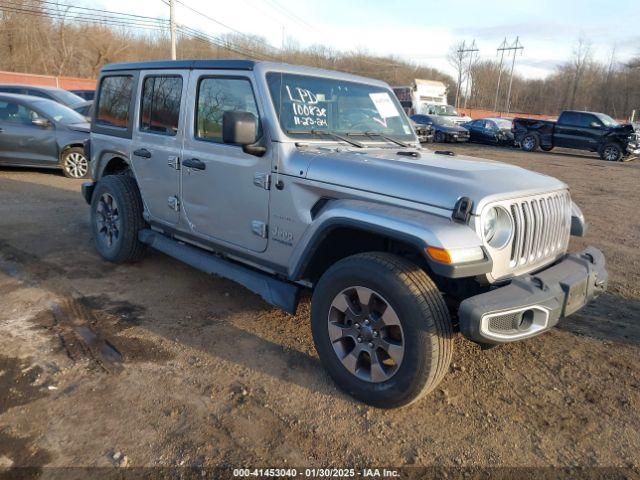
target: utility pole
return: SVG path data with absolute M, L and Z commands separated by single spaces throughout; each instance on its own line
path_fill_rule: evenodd
M 169 0 L 170 14 L 170 24 L 171 46 L 171 59 L 175 61 L 177 57 L 176 52 L 176 31 L 175 8 L 175 0 Z
M 494 112 L 497 112 L 498 101 L 500 85 L 501 81 L 502 69 L 504 57 L 504 53 L 507 46 L 506 36 L 503 41 L 500 45 L 497 50 L 500 54 L 499 73 L 498 77 L 495 97 L 494 106 Z
M 456 109 L 458 108 L 459 100 L 459 96 L 462 78 L 462 64 L 463 64 L 466 41 L 464 41 L 460 47 L 456 52 L 457 56 L 455 60 L 456 60 L 456 64 L 458 71 L 458 77 L 456 91 L 455 102 L 454 104 Z
M 465 51 L 469 53 L 469 62 L 467 70 L 467 82 L 465 88 L 465 92 L 464 107 L 466 110 L 468 97 L 468 92 L 471 81 L 471 69 L 473 58 L 475 53 L 479 51 L 476 47 L 476 43 L 474 39 L 470 48 Z
M 512 88 L 513 74 L 515 62 L 516 54 L 519 50 L 521 54 L 524 48 L 519 42 L 519 36 L 517 36 L 515 41 L 513 45 L 505 50 L 509 50 L 513 52 L 513 56 L 512 61 L 510 76 L 507 99 L 506 113 L 510 113 L 510 97 Z

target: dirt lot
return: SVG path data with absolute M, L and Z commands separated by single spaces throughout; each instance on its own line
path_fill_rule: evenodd
M 458 336 L 451 371 L 434 394 L 410 407 L 389 412 L 361 405 L 336 389 L 320 366 L 310 337 L 307 303 L 303 303 L 296 317 L 282 313 L 233 283 L 208 276 L 155 252 L 136 265 L 117 266 L 103 262 L 93 250 L 88 225 L 88 208 L 79 194 L 80 183 L 47 171 L 0 170 L 0 470 L 18 466 L 279 466 L 509 466 L 513 467 L 576 466 L 638 467 L 640 458 L 640 162 L 610 164 L 593 157 L 557 152 L 528 154 L 514 150 L 464 145 L 450 148 L 473 155 L 502 160 L 558 177 L 568 183 L 591 224 L 586 238 L 572 241 L 573 251 L 589 244 L 602 248 L 609 262 L 610 292 L 548 334 L 524 342 L 483 351 Z

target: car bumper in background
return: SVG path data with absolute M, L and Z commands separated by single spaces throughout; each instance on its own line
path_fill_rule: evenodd
M 561 318 L 571 315 L 607 289 L 608 274 L 605 268 L 605 258 L 598 249 L 590 247 L 579 253 L 567 255 L 558 263 L 538 273 L 515 278 L 510 284 L 470 298 L 462 302 L 459 309 L 459 319 L 461 332 L 470 340 L 483 344 L 496 344 L 517 341 L 537 335 L 555 326 Z

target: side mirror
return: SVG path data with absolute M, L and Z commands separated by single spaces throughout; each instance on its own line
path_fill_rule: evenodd
M 225 111 L 223 115 L 222 130 L 224 143 L 244 146 L 252 144 L 257 141 L 257 120 L 254 114 L 246 111 Z
M 32 120 L 32 124 L 43 128 L 47 128 L 51 126 L 51 122 L 47 119 L 42 117 L 37 117 L 33 119 Z
M 229 144 L 241 145 L 244 153 L 261 157 L 266 153 L 266 147 L 262 145 L 258 144 L 257 119 L 253 113 L 244 111 L 228 111 L 223 113 L 223 120 L 222 124 L 223 142 Z
M 600 128 L 601 126 L 601 124 L 595 121 L 591 122 L 590 126 L 593 128 Z

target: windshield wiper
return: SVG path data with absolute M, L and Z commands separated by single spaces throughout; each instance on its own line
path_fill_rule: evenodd
M 331 131 L 317 130 L 287 130 L 286 133 L 289 134 L 303 134 L 322 135 L 329 136 L 335 139 L 343 141 L 359 148 L 364 148 L 364 145 L 359 142 L 349 139 L 341 135 Z
M 346 135 L 363 135 L 367 136 L 371 138 L 377 136 L 385 140 L 406 148 L 410 148 L 411 145 L 401 141 L 394 138 L 378 132 L 351 132 Z

